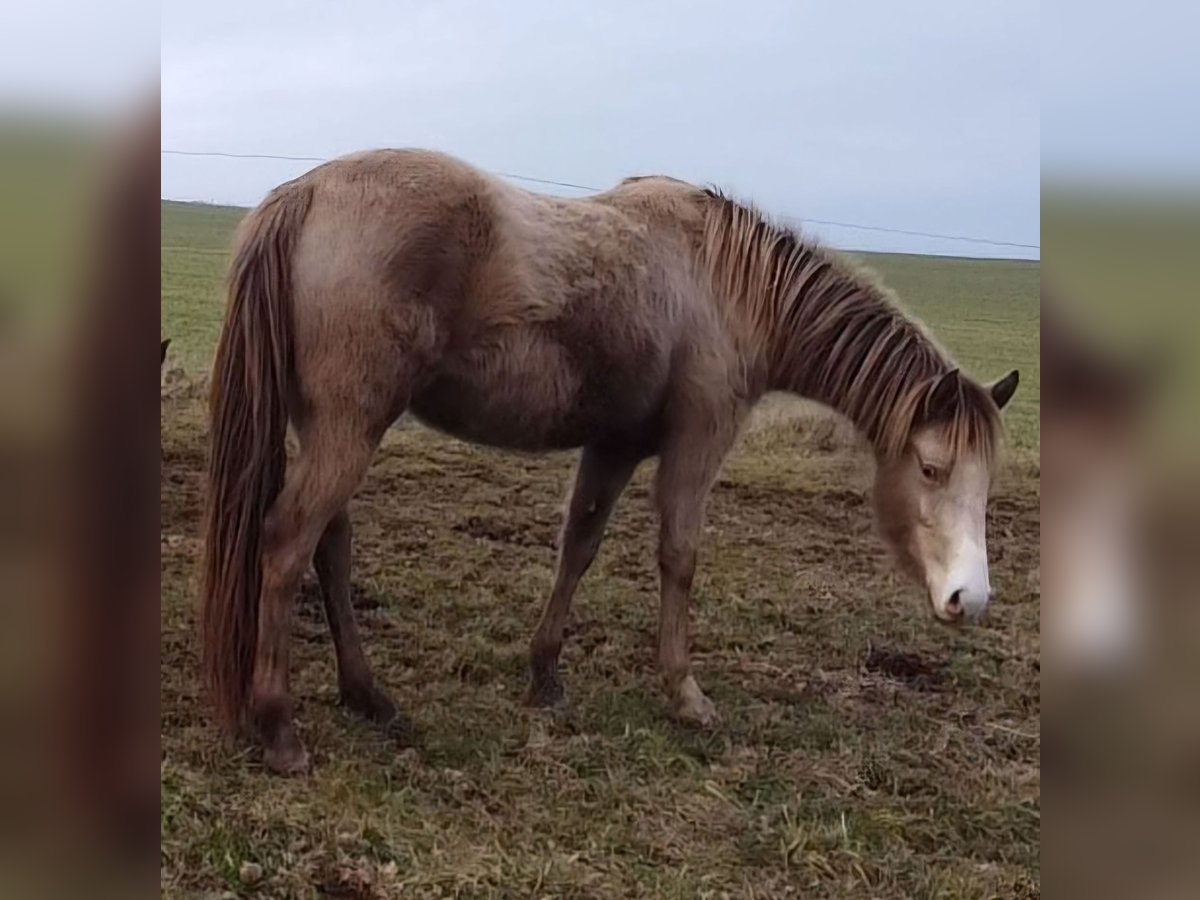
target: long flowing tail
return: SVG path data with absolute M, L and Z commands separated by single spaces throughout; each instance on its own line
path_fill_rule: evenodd
M 282 487 L 286 464 L 287 395 L 293 372 L 293 332 L 290 291 L 292 252 L 312 199 L 309 185 L 291 183 L 278 189 L 242 222 L 230 274 L 228 308 L 214 363 L 210 400 L 211 426 L 201 601 L 199 616 L 204 673 L 221 724 L 231 732 L 242 728 L 253 675 L 257 637 L 264 518 Z

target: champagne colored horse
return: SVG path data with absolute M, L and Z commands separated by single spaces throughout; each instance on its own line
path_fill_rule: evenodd
M 975 620 L 989 600 L 984 515 L 1001 408 L 1017 387 L 1015 371 L 989 388 L 968 379 L 886 292 L 843 260 L 721 194 L 665 177 L 631 178 L 597 197 L 569 200 L 532 194 L 439 153 L 406 150 L 369 152 L 330 162 L 276 189 L 241 225 L 231 270 L 228 311 L 215 362 L 201 626 L 207 680 L 223 725 L 256 737 L 270 769 L 299 772 L 309 763 L 295 726 L 287 678 L 292 601 L 307 565 L 315 563 L 337 657 L 340 694 L 347 706 L 382 724 L 397 718 L 396 705 L 375 683 L 360 645 L 349 598 L 350 523 L 345 509 L 386 429 L 407 409 L 429 425 L 465 440 L 528 451 L 583 447 L 565 523 L 554 586 L 531 646 L 531 704 L 563 703 L 558 661 L 572 595 L 598 549 L 611 510 L 640 461 L 656 455 L 661 603 L 657 665 L 677 717 L 710 726 L 717 714 L 691 672 L 688 653 L 688 604 L 706 498 L 747 414 L 766 391 L 790 391 L 838 409 L 872 442 L 877 456 L 876 506 L 883 533 L 905 567 L 926 590 L 935 616 L 950 621 Z M 298 437 L 299 455 L 287 465 L 284 436 L 290 423 Z

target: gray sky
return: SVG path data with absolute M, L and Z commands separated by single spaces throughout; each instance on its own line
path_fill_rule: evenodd
M 162 15 L 163 148 L 327 157 L 377 146 L 420 146 L 444 150 L 487 169 L 602 187 L 631 174 L 663 173 L 720 186 L 776 214 L 1039 244 L 1039 4 L 1034 0 L 871 3 L 834 2 L 581 2 L 424 0 L 366 4 L 209 0 L 164 5 Z M 308 162 L 163 156 L 162 196 L 251 206 L 276 184 L 312 167 Z M 1037 256 L 1039 251 L 806 224 L 837 247 L 976 255 Z
M 1200 5 L 1190 0 L 1144 0 L 1134 8 L 1122 0 L 1056 0 L 1043 10 L 1043 157 L 1047 179 L 1088 184 L 1129 184 L 1190 192 L 1193 199 L 1200 176 L 1200 60 L 1195 41 L 1200 31 Z

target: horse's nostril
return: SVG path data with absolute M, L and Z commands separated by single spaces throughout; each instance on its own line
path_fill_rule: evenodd
M 945 607 L 946 613 L 955 618 L 963 617 L 964 609 L 962 602 L 962 588 L 954 592 L 947 601 Z

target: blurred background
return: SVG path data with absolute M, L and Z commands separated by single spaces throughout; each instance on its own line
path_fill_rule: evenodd
M 1118 4 L 1055 1 L 1042 7 L 1043 286 L 1042 539 L 1044 878 L 1053 895 L 1081 897 L 1183 897 L 1200 891 L 1200 706 L 1195 699 L 1200 673 L 1200 594 L 1197 583 L 1200 494 L 1198 408 L 1200 401 L 1200 128 L 1195 111 L 1200 67 L 1191 42 L 1200 29 L 1200 14 L 1194 4 L 1157 2 L 1133 10 Z
M 157 562 L 153 526 L 157 519 L 155 425 L 150 363 L 140 345 L 157 337 L 158 7 L 125 0 L 103 5 L 53 0 L 7 7 L 0 37 L 0 617 L 0 894 L 7 896 L 133 896 L 155 890 L 154 834 L 157 830 Z

